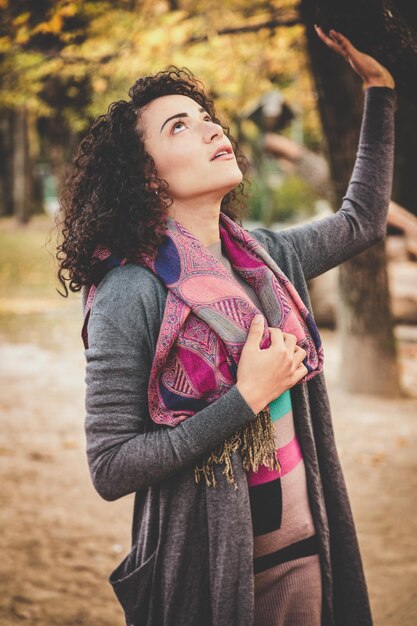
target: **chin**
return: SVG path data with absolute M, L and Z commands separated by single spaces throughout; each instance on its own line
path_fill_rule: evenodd
M 230 187 L 228 190 L 228 193 L 234 189 L 241 183 L 243 179 L 243 175 L 240 175 L 240 176 L 236 178 L 234 182 Z
M 241 183 L 243 179 L 243 175 L 241 171 L 238 169 L 237 171 L 230 174 L 225 181 L 224 187 L 227 188 L 226 194 L 227 193 L 231 191 Z

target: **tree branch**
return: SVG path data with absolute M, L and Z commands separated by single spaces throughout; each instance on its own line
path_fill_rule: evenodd
M 263 29 L 267 29 L 272 30 L 278 27 L 288 27 L 303 23 L 299 17 L 293 17 L 295 18 L 270 20 L 257 24 L 235 27 L 229 27 L 216 31 L 216 35 L 233 35 L 245 33 L 256 32 Z M 190 37 L 185 44 L 194 44 L 203 42 L 209 39 L 210 35 L 203 35 L 199 36 Z

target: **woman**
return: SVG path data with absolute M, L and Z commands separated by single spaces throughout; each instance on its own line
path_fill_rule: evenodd
M 131 551 L 109 577 L 129 625 L 298 626 L 364 626 L 372 623 L 362 566 L 346 489 L 336 451 L 322 366 L 323 352 L 311 310 L 306 281 L 357 254 L 383 238 L 392 180 L 394 80 L 387 70 L 333 30 L 328 37 L 317 27 L 318 36 L 337 53 L 343 55 L 365 82 L 365 108 L 355 169 L 340 211 L 325 219 L 278 233 L 262 228 L 249 232 L 240 227 L 239 212 L 243 194 L 244 157 L 217 119 L 213 105 L 191 74 L 174 69 L 137 81 L 129 93 L 132 101 L 115 103 L 96 121 L 79 148 L 63 197 L 64 239 L 59 249 L 61 283 L 75 292 L 86 285 L 84 337 L 87 363 L 86 427 L 88 460 L 94 486 L 107 501 L 135 492 Z

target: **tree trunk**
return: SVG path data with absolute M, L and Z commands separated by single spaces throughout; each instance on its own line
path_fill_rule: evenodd
M 338 327 L 342 358 L 340 373 L 341 387 L 349 391 L 385 395 L 394 397 L 400 394 L 399 380 L 391 314 L 384 243 L 379 243 L 339 267 L 339 302 Z M 356 155 L 363 109 L 363 97 L 362 82 L 347 63 L 327 48 L 318 38 L 311 25 L 317 21 L 312 1 L 302 0 L 300 7 L 306 26 L 306 33 L 312 71 L 318 95 L 318 106 L 327 148 L 333 192 L 333 205 L 336 210 L 340 207 L 350 179 Z
M 399 204 L 415 215 L 417 216 L 417 188 L 415 178 L 416 174 L 417 142 L 417 107 L 404 97 L 398 94 L 397 98 L 398 106 L 396 117 L 395 134 L 396 138 L 395 155 L 394 181 L 392 197 Z
M 13 177 L 13 171 L 12 167 L 13 161 L 13 114 L 11 110 L 2 109 L 0 112 L 0 161 L 2 165 L 0 169 L 0 216 L 8 216 L 13 215 L 13 187 L 12 183 Z
M 394 2 L 390 0 L 324 0 L 303 0 L 301 5 L 308 6 L 310 24 L 314 22 L 320 24 L 326 32 L 330 27 L 340 31 L 349 38 L 356 47 L 362 51 L 373 56 L 381 63 L 388 68 L 395 78 L 397 90 L 417 105 L 417 52 L 416 11 L 408 7 L 411 3 L 404 0 Z M 301 9 L 302 13 L 306 14 L 306 9 Z
M 14 214 L 19 222 L 26 223 L 29 221 L 31 210 L 30 202 L 31 192 L 31 175 L 28 134 L 28 114 L 25 108 L 22 107 L 14 111 L 13 122 L 13 198 Z
M 360 393 L 365 393 L 389 397 L 396 397 L 400 395 L 400 388 L 396 354 L 396 347 L 392 324 L 391 306 L 389 299 L 385 249 L 384 243 L 380 243 L 340 266 L 339 275 L 339 293 L 337 322 L 342 358 L 340 365 L 342 386 L 345 390 Z

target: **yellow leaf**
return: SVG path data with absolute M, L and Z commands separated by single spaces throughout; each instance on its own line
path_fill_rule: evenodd
M 17 32 L 15 38 L 15 42 L 20 45 L 25 44 L 26 44 L 29 39 L 29 32 L 27 28 L 25 27 L 20 27 Z
M 10 40 L 6 37 L 0 37 L 0 53 L 4 53 L 8 51 L 10 48 Z
M 62 26 L 62 21 L 63 23 L 62 17 L 58 14 L 54 14 L 49 22 L 45 22 L 41 23 L 35 28 L 33 32 L 52 33 L 56 34 L 61 32 Z
M 70 17 L 76 14 L 77 12 L 77 8 L 76 4 L 67 4 L 60 9 L 60 14 L 64 17 Z
M 15 26 L 19 26 L 23 24 L 27 23 L 30 17 L 30 12 L 24 12 L 17 16 L 13 19 L 12 24 Z

